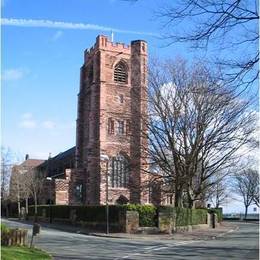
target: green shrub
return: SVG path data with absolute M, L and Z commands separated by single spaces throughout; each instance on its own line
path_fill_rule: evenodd
M 47 210 L 46 211 L 46 214 L 48 214 L 48 209 L 49 205 L 38 205 L 37 208 L 37 216 L 43 216 L 43 209 Z M 35 209 L 34 205 L 32 205 L 28 207 L 28 215 L 30 216 L 34 216 Z
M 191 209 L 185 208 L 175 208 L 176 218 L 176 226 L 184 226 L 191 225 L 192 219 L 192 213 Z
M 51 205 L 52 218 L 70 219 L 70 210 L 75 210 L 77 218 L 77 221 L 94 222 L 106 222 L 106 206 L 78 206 L 56 205 Z M 138 211 L 139 215 L 140 226 L 156 226 L 157 218 L 156 207 L 151 205 L 146 205 L 131 204 L 127 205 L 109 205 L 109 221 L 112 223 L 118 223 L 119 219 L 119 215 L 120 211 L 125 210 L 133 210 Z M 41 205 L 37 207 L 37 216 L 43 216 L 43 209 L 45 209 L 46 217 L 49 217 L 49 205 Z M 32 216 L 34 215 L 34 206 L 29 206 L 29 215 Z
M 205 224 L 207 223 L 207 210 L 205 209 L 192 209 L 192 225 Z
M 216 213 L 218 218 L 218 220 L 220 223 L 223 219 L 223 215 L 222 208 L 215 208 L 213 209 L 208 209 L 208 212 L 211 213 Z
M 152 227 L 157 225 L 157 210 L 155 206 L 151 205 L 130 204 L 125 205 L 121 206 L 130 211 L 137 211 L 139 214 L 139 225 L 143 227 Z
M 105 222 L 106 220 L 106 206 L 73 206 L 75 207 L 71 207 L 71 208 L 76 210 L 77 219 L 78 221 L 95 222 Z M 119 215 L 120 207 L 118 206 L 110 205 L 109 208 L 109 220 L 111 223 L 120 221 L 119 220 Z
M 206 224 L 207 222 L 207 210 L 205 209 L 199 209 L 179 208 L 175 208 L 171 206 L 160 206 L 159 209 L 160 212 L 164 212 L 169 214 L 170 215 L 172 214 L 175 219 L 176 223 L 176 226 L 184 226 L 191 225 Z
M 1 223 L 1 234 L 2 234 L 9 231 L 9 228 L 5 225 L 7 224 Z
M 10 230 L 5 224 L 1 223 L 1 245 L 2 245 L 4 241 L 6 236 L 8 236 L 8 234 Z
M 77 217 L 77 221 L 94 222 L 105 222 L 106 220 L 106 206 L 78 206 L 58 205 L 41 205 L 37 206 L 37 215 L 39 216 L 43 216 L 43 211 L 45 208 L 45 216 L 48 217 L 50 216 L 50 209 L 52 218 L 69 219 L 72 210 L 76 210 L 75 211 Z M 120 206 L 113 205 L 109 205 L 109 219 L 111 223 L 117 223 L 119 220 L 119 211 L 122 210 Z M 29 209 L 29 216 L 33 216 L 34 214 L 34 206 L 30 206 Z
M 51 209 L 52 217 L 56 218 L 65 219 L 69 219 L 70 217 L 70 207 L 66 205 L 51 205 Z M 47 213 L 48 215 L 49 217 L 49 208 Z
M 207 222 L 207 210 L 205 209 L 198 209 L 180 208 L 176 208 L 176 225 L 178 226 L 195 225 L 202 224 L 206 224 Z

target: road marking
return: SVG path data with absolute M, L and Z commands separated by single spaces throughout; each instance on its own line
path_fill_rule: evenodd
M 169 247 L 167 246 L 162 246 L 164 247 L 159 247 L 151 250 L 151 251 L 155 251 L 165 249 Z
M 154 246 L 150 246 L 152 247 L 143 248 L 146 250 L 150 250 L 154 248 L 158 247 L 158 245 Z
M 218 235 L 215 237 L 222 237 L 229 233 L 232 233 L 237 231 L 238 229 L 239 231 L 239 226 L 238 226 L 234 229 L 229 230 L 226 232 Z
M 134 256 L 148 254 L 146 253 L 151 253 L 151 252 L 165 249 L 180 246 L 190 244 L 199 241 L 192 240 L 190 241 L 183 241 L 177 242 L 174 244 L 170 244 L 157 246 L 153 246 L 147 247 L 143 249 L 143 252 L 136 253 L 132 253 L 115 259 L 116 260 L 122 259 L 126 259 Z

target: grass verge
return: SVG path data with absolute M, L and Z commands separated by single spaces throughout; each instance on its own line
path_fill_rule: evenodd
M 30 248 L 22 246 L 21 247 L 17 246 L 9 246 L 11 247 L 5 246 L 1 246 L 1 259 L 4 260 L 43 260 L 52 259 L 50 255 L 49 255 L 45 252 L 39 249 L 34 248 Z

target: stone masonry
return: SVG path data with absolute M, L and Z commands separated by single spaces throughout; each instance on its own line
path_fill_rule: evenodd
M 108 172 L 108 200 L 110 204 L 115 204 L 119 198 L 123 196 L 127 200 L 132 203 L 148 203 L 148 193 L 144 185 L 147 179 L 146 175 L 142 173 L 142 168 L 145 163 L 142 150 L 147 146 L 147 141 L 140 132 L 146 130 L 142 122 L 142 117 L 145 117 L 147 108 L 147 42 L 140 40 L 132 41 L 130 46 L 120 43 L 113 43 L 105 36 L 101 35 L 97 37 L 95 45 L 84 53 L 84 63 L 81 68 L 80 77 L 80 90 L 78 96 L 78 107 L 76 143 L 76 167 L 71 173 L 70 204 L 79 204 L 96 205 L 105 204 L 106 200 L 106 175 Z M 129 179 L 127 179 L 127 185 L 123 187 L 113 187 L 111 178 L 114 165 L 112 158 L 117 158 L 117 156 L 123 156 L 128 162 Z M 100 160 L 104 154 L 110 159 L 108 162 Z M 82 195 L 78 195 L 80 191 Z

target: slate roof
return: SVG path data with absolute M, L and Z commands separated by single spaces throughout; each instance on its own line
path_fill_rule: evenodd
M 27 167 L 36 167 L 45 162 L 45 160 L 35 159 L 28 159 L 26 160 L 22 163 L 18 166 Z
M 54 157 L 50 159 L 53 160 L 61 160 L 66 157 L 72 155 L 74 155 L 76 150 L 76 147 L 75 146 L 71 148 L 61 153 L 60 153 Z
M 65 158 L 72 156 L 74 160 L 75 156 L 76 148 L 75 146 L 65 151 L 60 153 L 53 157 L 48 160 L 45 160 L 40 166 L 39 164 L 40 168 L 45 167 L 46 167 L 48 163 L 51 164 L 49 163 L 54 163 L 58 161 L 62 161 Z

